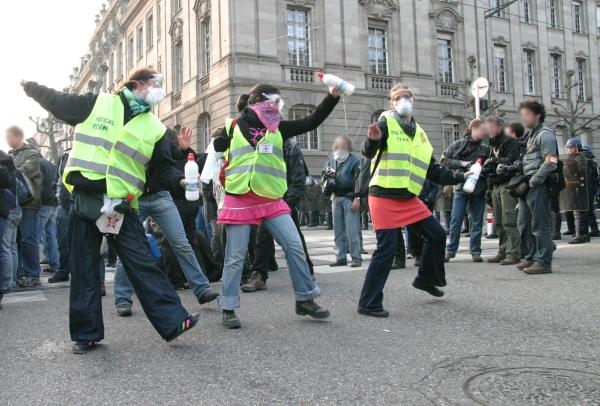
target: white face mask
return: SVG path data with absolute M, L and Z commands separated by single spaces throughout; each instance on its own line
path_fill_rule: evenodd
M 165 90 L 161 87 L 150 87 L 147 89 L 147 93 L 143 100 L 150 106 L 154 106 L 158 104 L 163 100 L 166 95 L 166 94 Z
M 347 150 L 335 150 L 333 154 L 334 159 L 339 160 L 345 160 L 349 155 L 349 151 Z
M 413 108 L 413 100 L 410 98 L 402 98 L 397 101 L 395 107 L 397 113 L 401 116 L 407 116 L 412 114 Z

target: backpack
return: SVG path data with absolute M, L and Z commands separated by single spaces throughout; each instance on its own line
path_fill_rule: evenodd
M 43 177 L 42 187 L 41 192 L 41 198 L 42 204 L 49 205 L 55 205 L 57 202 L 57 195 L 56 191 L 57 183 L 57 166 L 51 162 L 47 160 L 42 158 L 40 161 L 40 169 L 42 173 Z
M 16 172 L 16 190 L 17 200 L 20 205 L 24 205 L 30 202 L 34 199 L 33 190 L 30 180 L 27 177 L 21 170 L 17 169 Z

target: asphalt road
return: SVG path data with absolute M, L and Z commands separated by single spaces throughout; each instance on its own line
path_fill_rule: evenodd
M 308 231 L 306 235 L 317 265 L 317 279 L 325 295 L 319 301 L 330 309 L 333 317 L 323 323 L 296 316 L 289 278 L 284 269 L 270 275 L 268 291 L 242 295 L 242 307 L 238 313 L 244 325 L 241 330 L 225 330 L 220 324 L 220 314 L 215 304 L 199 306 L 189 291 L 179 292 L 187 309 L 203 313 L 201 325 L 169 345 L 159 339 L 136 302 L 133 316 L 125 319 L 115 316 L 111 283 L 104 304 L 106 339 L 98 349 L 82 357 L 71 354 L 67 320 L 68 288 L 43 286 L 41 290 L 8 294 L 0 311 L 0 405 L 432 405 L 522 405 L 535 404 L 562 405 L 600 405 L 600 358 L 599 335 L 600 239 L 578 247 L 559 242 L 552 275 L 528 276 L 511 267 L 471 263 L 464 238 L 458 257 L 448 265 L 446 296 L 438 300 L 410 287 L 416 268 L 392 271 L 385 293 L 385 307 L 392 313 L 389 319 L 371 319 L 357 314 L 356 305 L 367 265 L 360 270 L 328 268 L 326 262 L 333 259 L 333 235 L 326 231 Z M 493 256 L 497 240 L 484 240 L 484 256 Z M 373 233 L 365 233 L 366 250 L 374 250 Z

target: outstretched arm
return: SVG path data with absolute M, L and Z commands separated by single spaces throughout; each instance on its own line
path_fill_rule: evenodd
M 295 120 L 289 120 L 281 121 L 279 128 L 283 138 L 286 139 L 314 130 L 325 121 L 325 120 L 331 113 L 341 98 L 337 93 L 337 89 L 334 90 L 330 90 L 330 92 L 312 114 L 301 119 Z
M 37 84 L 36 82 L 22 81 L 21 83 L 27 95 L 32 98 L 55 117 L 60 120 L 70 125 L 76 125 L 84 121 L 91 113 L 97 98 L 97 94 L 88 93 L 84 95 L 78 95 L 60 92 L 42 85 Z

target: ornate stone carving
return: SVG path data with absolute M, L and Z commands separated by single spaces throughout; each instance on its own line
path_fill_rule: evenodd
M 176 43 L 181 42 L 183 38 L 183 20 L 180 18 L 174 19 L 169 30 L 169 33 L 171 37 L 173 42 Z
M 368 15 L 374 17 L 378 18 L 385 17 L 391 17 L 394 11 L 398 10 L 398 0 L 359 0 L 359 4 L 364 7 Z
M 205 19 L 210 18 L 211 8 L 211 0 L 196 0 L 193 9 L 196 13 L 198 18 L 202 23 Z
M 549 48 L 549 52 L 553 54 L 562 54 L 565 52 L 562 49 L 557 46 L 556 46 Z
M 432 12 L 428 15 L 433 19 L 437 28 L 441 30 L 448 31 L 456 31 L 460 23 L 462 23 L 463 19 L 455 10 L 451 8 L 445 7 Z
M 502 35 L 498 35 L 498 36 L 492 38 L 492 42 L 499 45 L 503 45 L 505 46 L 509 45 L 509 41 Z
M 304 7 L 313 7 L 315 3 L 315 0 L 287 0 L 287 4 L 288 3 L 292 5 Z
M 528 42 L 523 42 L 523 44 L 522 44 L 524 48 L 533 49 L 537 49 L 537 45 L 531 41 L 526 41 Z

